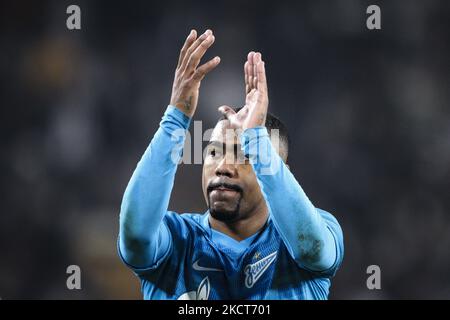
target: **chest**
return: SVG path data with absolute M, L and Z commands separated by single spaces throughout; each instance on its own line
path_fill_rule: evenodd
M 230 299 L 255 299 L 262 298 L 266 292 L 271 286 L 276 275 L 280 273 L 280 268 L 283 264 L 285 256 L 281 242 L 277 239 L 265 239 L 261 239 L 240 252 L 198 237 L 198 241 L 192 246 L 193 250 L 189 250 L 184 257 L 184 280 L 187 286 L 192 290 L 194 289 L 200 295 L 208 293 L 208 298 L 221 298 L 226 297 Z

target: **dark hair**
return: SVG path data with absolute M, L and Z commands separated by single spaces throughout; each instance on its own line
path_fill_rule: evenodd
M 280 141 L 285 147 L 286 153 L 286 157 L 287 159 L 289 148 L 289 143 L 290 141 L 288 132 L 287 128 L 281 120 L 270 112 L 268 112 L 266 118 L 265 126 L 270 134 L 271 129 L 278 129 L 279 131 L 279 135 Z M 239 111 L 243 108 L 241 107 L 237 108 L 232 108 L 237 112 Z M 223 116 L 217 121 L 225 120 L 226 118 L 227 117 Z

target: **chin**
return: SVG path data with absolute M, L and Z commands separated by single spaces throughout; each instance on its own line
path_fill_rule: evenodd
M 209 211 L 212 217 L 217 220 L 224 222 L 231 222 L 237 220 L 239 217 L 239 206 L 233 209 L 231 208 L 225 208 L 221 206 L 214 206 L 209 208 Z

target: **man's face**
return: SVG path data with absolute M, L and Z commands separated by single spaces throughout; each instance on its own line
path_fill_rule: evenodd
M 251 165 L 248 160 L 244 158 L 237 133 L 231 128 L 228 120 L 223 120 L 218 122 L 214 129 L 208 146 L 206 149 L 203 168 L 202 185 L 204 195 L 212 217 L 218 220 L 226 222 L 231 222 L 246 218 L 264 201 L 256 176 Z

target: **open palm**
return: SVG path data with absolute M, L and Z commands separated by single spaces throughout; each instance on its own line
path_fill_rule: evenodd
M 246 90 L 246 98 L 244 107 L 239 112 L 235 112 L 234 109 L 228 106 L 221 106 L 219 110 L 230 122 L 233 127 L 241 129 L 253 128 L 259 126 L 264 126 L 266 118 L 268 106 L 268 96 L 267 85 L 264 62 L 260 52 L 250 52 L 244 65 L 244 69 Z

